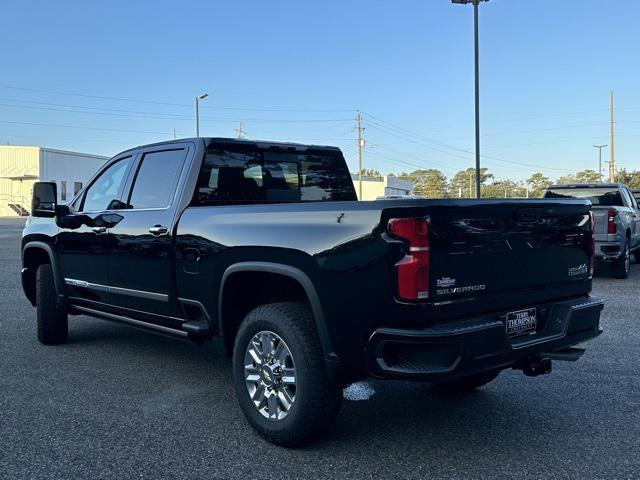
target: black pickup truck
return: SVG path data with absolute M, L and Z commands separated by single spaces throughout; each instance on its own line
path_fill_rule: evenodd
M 211 138 L 194 138 L 139 147 L 123 152 L 107 163 L 68 205 L 56 205 L 55 183 L 35 183 L 31 216 L 25 226 L 22 243 L 22 282 L 27 299 L 37 308 L 38 338 L 44 344 L 64 343 L 68 334 L 67 315 L 89 315 L 200 343 L 220 336 L 233 362 L 234 383 L 239 403 L 250 424 L 265 438 L 280 445 L 297 445 L 317 435 L 338 415 L 344 385 L 367 377 L 418 380 L 465 392 L 491 381 L 503 370 L 511 367 L 533 376 L 551 371 L 551 360 L 576 360 L 584 350 L 575 346 L 600 334 L 601 300 L 590 296 L 594 249 L 592 207 L 586 200 L 449 200 L 401 199 L 358 202 L 345 160 L 338 148 Z

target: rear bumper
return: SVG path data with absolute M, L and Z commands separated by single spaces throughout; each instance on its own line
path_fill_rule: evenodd
M 598 336 L 602 331 L 599 325 L 599 317 L 604 305 L 601 299 L 588 297 L 575 300 L 537 306 L 539 327 L 535 334 L 508 339 L 505 330 L 505 312 L 467 320 L 452 322 L 422 329 L 378 328 L 370 337 L 366 350 L 368 368 L 371 375 L 380 378 L 397 378 L 427 381 L 447 380 L 497 368 L 507 368 L 528 357 L 562 350 Z
M 622 246 L 621 242 L 600 242 L 596 241 L 595 248 L 595 259 L 602 261 L 615 260 L 619 258 L 621 254 Z

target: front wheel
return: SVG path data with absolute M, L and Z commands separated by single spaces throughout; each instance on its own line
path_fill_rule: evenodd
M 67 312 L 58 305 L 52 266 L 49 264 L 41 264 L 36 271 L 36 299 L 37 321 L 37 333 L 38 339 L 42 344 L 49 345 L 64 343 L 68 335 L 68 319 Z
M 337 416 L 341 403 L 341 390 L 330 382 L 326 372 L 322 351 L 311 312 L 305 304 L 289 302 L 280 302 L 257 307 L 246 316 L 240 327 L 235 341 L 233 357 L 234 384 L 237 398 L 245 416 L 253 428 L 268 441 L 283 446 L 297 446 L 309 441 L 326 429 Z
M 611 265 L 612 277 L 620 279 L 625 279 L 629 276 L 630 266 L 630 255 L 629 242 L 627 241 L 624 245 L 620 257 L 614 261 Z

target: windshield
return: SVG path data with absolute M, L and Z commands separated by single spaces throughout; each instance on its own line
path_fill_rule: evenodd
M 594 206 L 624 206 L 620 192 L 617 188 L 595 187 L 590 188 L 564 188 L 550 189 L 545 193 L 545 198 L 574 198 L 590 200 Z

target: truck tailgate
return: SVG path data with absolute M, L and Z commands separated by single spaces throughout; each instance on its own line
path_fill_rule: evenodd
M 568 282 L 583 281 L 589 277 L 591 237 L 588 205 L 545 205 L 535 206 L 511 204 L 500 204 L 485 208 L 447 208 L 437 209 L 430 215 L 431 225 L 430 231 L 431 237 L 430 288 L 436 301 L 487 295 L 497 292 L 505 292 L 541 286 L 551 288 L 555 285 Z
M 461 202 L 451 205 L 434 203 L 431 207 L 411 209 L 411 216 L 426 215 L 429 219 L 429 290 L 427 303 L 448 304 L 485 297 L 496 298 L 496 303 L 491 306 L 496 309 L 510 302 L 509 294 L 530 289 L 548 290 L 547 299 L 558 298 L 558 286 L 583 283 L 585 295 L 590 289 L 590 267 L 592 244 L 589 202 L 578 200 L 559 201 L 555 200 L 488 201 Z M 383 217 L 408 216 L 407 208 L 384 212 Z

